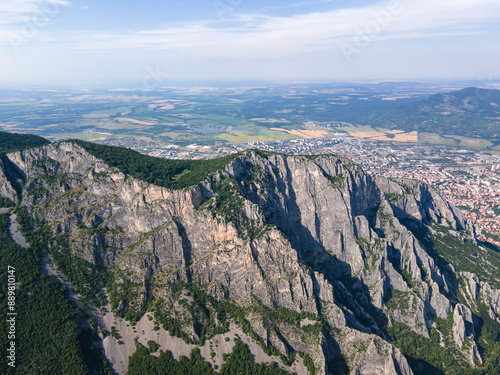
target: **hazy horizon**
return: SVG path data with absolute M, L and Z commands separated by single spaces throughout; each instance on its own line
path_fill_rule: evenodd
M 338 81 L 345 82 L 447 80 L 476 80 L 484 86 L 500 77 L 498 40 L 499 36 L 500 3 L 494 0 L 422 1 L 395 0 L 383 1 L 360 0 L 351 2 L 327 0 L 289 2 L 278 0 L 270 4 L 264 1 L 230 0 L 171 2 L 151 1 L 139 4 L 130 1 L 62 0 L 4 0 L 0 6 L 0 85 L 25 84 L 57 85 L 110 84 L 129 81 L 133 87 L 140 81 L 144 87 L 154 81 L 155 87 L 189 81 L 214 82 L 282 81 Z

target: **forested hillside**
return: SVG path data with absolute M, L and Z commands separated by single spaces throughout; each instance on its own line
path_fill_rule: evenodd
M 337 109 L 333 116 L 335 120 L 376 127 L 433 133 L 444 135 L 454 135 L 485 138 L 498 145 L 500 137 L 500 90 L 484 89 L 471 87 L 457 91 L 433 95 L 427 98 L 413 101 L 391 102 L 365 102 L 355 101 Z
M 0 131 L 0 154 L 29 149 L 35 147 L 44 145 L 50 143 L 49 141 L 41 137 L 35 135 L 27 134 L 21 134 L 5 132 Z
M 38 374 L 43 375 L 66 374 L 82 375 L 96 371 L 100 374 L 111 375 L 110 368 L 102 353 L 94 347 L 92 341 L 95 334 L 90 328 L 82 329 L 83 324 L 90 318 L 67 298 L 68 290 L 60 283 L 41 272 L 42 257 L 49 251 L 51 236 L 50 229 L 44 225 L 34 230 L 33 223 L 26 210 L 20 208 L 16 210 L 24 234 L 31 244 L 27 249 L 14 243 L 8 236 L 9 214 L 0 214 L 0 280 L 7 280 L 8 270 L 14 270 L 10 275 L 15 277 L 18 288 L 15 298 L 15 336 L 14 340 L 16 351 L 15 368 L 7 365 L 8 360 L 5 354 L 0 357 L 1 374 Z M 7 307 L 8 297 L 7 288 L 3 286 L 0 290 L 0 305 L 3 311 Z M 5 318 L 0 323 L 0 336 L 6 339 L 9 327 Z M 2 344 L 3 352 L 6 352 L 8 341 L 4 339 Z
M 127 148 L 101 145 L 84 141 L 76 140 L 74 142 L 96 157 L 103 160 L 110 166 L 119 168 L 122 172 L 149 183 L 164 187 L 171 189 L 180 189 L 196 185 L 204 180 L 208 175 L 221 169 L 235 159 L 239 155 L 237 154 L 210 160 L 176 160 L 157 158 L 142 154 Z

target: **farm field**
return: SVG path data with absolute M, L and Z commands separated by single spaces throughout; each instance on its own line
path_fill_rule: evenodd
M 183 147 L 193 144 L 204 145 L 274 141 L 297 139 L 329 137 L 342 133 L 351 138 L 370 141 L 398 142 L 415 144 L 442 145 L 474 149 L 496 150 L 500 149 L 500 141 L 450 132 L 443 134 L 413 130 L 395 125 L 377 126 L 356 119 L 372 110 L 382 111 L 390 105 L 409 103 L 425 97 L 423 90 L 430 94 L 439 88 L 415 89 L 408 85 L 388 87 L 379 92 L 375 86 L 305 85 L 289 86 L 280 85 L 265 87 L 212 88 L 164 88 L 134 96 L 126 89 L 96 90 L 86 90 L 83 96 L 80 89 L 66 90 L 32 90 L 0 89 L 0 130 L 36 134 L 55 141 L 71 138 L 118 145 L 125 139 L 127 147 L 133 147 L 135 138 L 139 149 L 147 142 L 148 147 L 161 147 L 172 145 Z M 349 116 L 354 119 L 346 121 Z

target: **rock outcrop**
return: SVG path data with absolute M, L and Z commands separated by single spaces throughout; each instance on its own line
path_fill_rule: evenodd
M 460 272 L 432 247 L 443 236 L 453 236 L 458 242 L 477 247 L 473 227 L 456 208 L 423 183 L 412 181 L 399 181 L 370 176 L 349 160 L 333 156 L 289 156 L 251 151 L 245 152 L 224 168 L 198 185 L 185 190 L 170 190 L 135 179 L 106 164 L 70 141 L 10 154 L 5 157 L 15 175 L 0 164 L 1 195 L 30 208 L 33 217 L 48 222 L 56 238 L 63 238 L 70 254 L 100 268 L 114 270 L 114 287 L 118 295 L 123 285 L 130 285 L 127 294 L 113 309 L 125 315 L 126 309 L 140 313 L 146 307 L 161 300 L 163 308 L 177 316 L 186 316 L 195 302 L 172 292 L 171 285 L 190 285 L 203 290 L 217 301 L 231 303 L 242 308 L 257 306 L 251 314 L 253 331 L 268 345 L 275 347 L 285 356 L 294 351 L 309 354 L 320 374 L 338 373 L 338 368 L 347 368 L 354 374 L 412 374 L 411 368 L 393 339 L 391 327 L 402 327 L 428 341 L 437 321 L 453 320 L 449 338 L 461 359 L 470 366 L 480 365 L 482 360 L 477 348 L 475 326 L 478 299 L 487 306 L 492 320 L 500 317 L 500 292 L 471 272 Z M 276 322 L 276 329 L 269 331 L 270 318 L 263 313 L 277 308 L 318 318 L 313 323 L 291 327 L 289 321 Z M 200 333 L 192 327 L 186 330 L 195 342 Z M 322 320 L 319 331 L 303 329 Z M 22 189 L 15 188 L 11 181 L 23 180 Z

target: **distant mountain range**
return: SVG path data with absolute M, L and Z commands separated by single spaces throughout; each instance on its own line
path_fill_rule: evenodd
M 500 90 L 470 87 L 461 90 L 448 93 L 435 94 L 427 98 L 411 102 L 397 103 L 390 105 L 385 104 L 378 106 L 371 105 L 366 106 L 362 103 L 356 103 L 354 107 L 349 105 L 341 110 L 341 120 L 349 120 L 349 122 L 387 128 L 434 133 L 486 138 L 496 144 L 500 143 Z
M 499 138 L 500 112 L 500 90 L 479 89 L 471 87 L 459 91 L 433 95 L 425 99 L 412 103 L 408 103 L 387 113 L 388 120 L 392 115 L 391 127 L 399 125 L 409 130 L 416 130 L 428 132 L 437 132 L 443 134 L 451 134 Z

